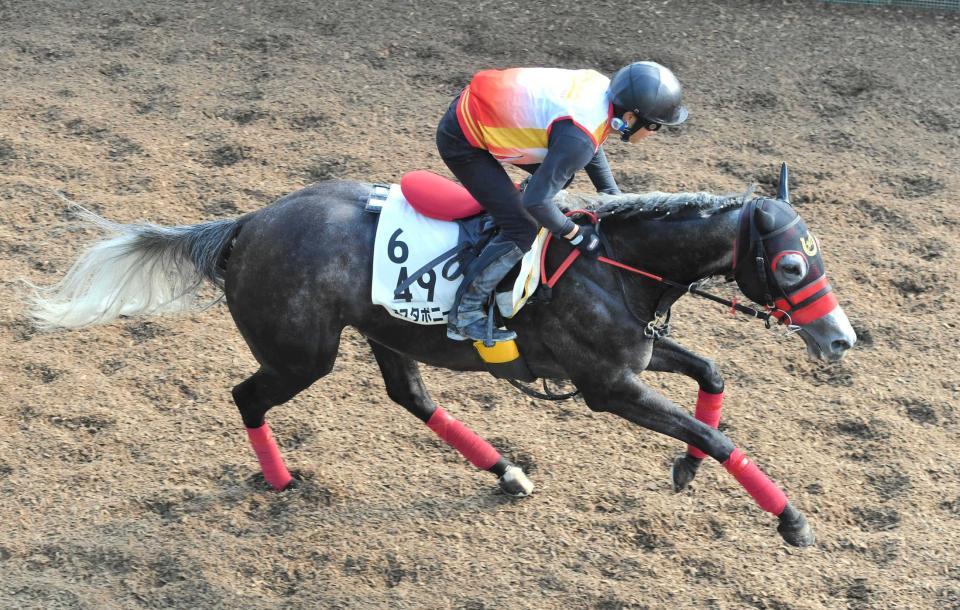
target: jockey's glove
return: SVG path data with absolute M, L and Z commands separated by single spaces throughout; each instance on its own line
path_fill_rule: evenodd
M 584 255 L 592 259 L 596 259 L 600 255 L 601 241 L 597 230 L 591 225 L 579 225 L 576 235 L 568 241 Z

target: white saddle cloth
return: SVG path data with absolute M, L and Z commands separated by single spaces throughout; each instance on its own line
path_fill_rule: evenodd
M 459 230 L 457 223 L 438 220 L 424 216 L 411 207 L 397 184 L 391 186 L 380 213 L 375 241 L 371 292 L 372 304 L 384 306 L 391 315 L 419 324 L 446 324 L 461 278 L 455 261 L 443 261 L 424 274 L 396 298 L 394 292 L 410 275 L 435 258 L 457 245 Z M 513 317 L 538 287 L 540 279 L 539 257 L 548 232 L 541 229 L 532 248 L 522 258 L 520 272 L 511 292 L 498 293 L 496 301 L 501 314 L 508 318 Z

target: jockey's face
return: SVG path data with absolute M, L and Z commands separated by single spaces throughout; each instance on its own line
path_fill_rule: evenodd
M 628 141 L 634 145 L 655 132 L 646 128 L 641 128 L 631 135 Z M 629 111 L 624 114 L 623 120 L 631 129 L 638 119 L 636 115 L 633 112 Z

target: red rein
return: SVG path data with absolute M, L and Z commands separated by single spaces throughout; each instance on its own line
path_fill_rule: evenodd
M 736 299 L 730 301 L 695 289 L 695 284 L 689 286 L 688 290 L 692 293 L 731 306 L 731 314 L 739 311 L 763 318 L 773 317 L 781 323 L 804 325 L 814 321 L 828 314 L 837 307 L 838 303 L 825 274 L 816 281 L 784 299 L 778 299 L 772 307 L 766 306 L 767 314 L 749 308 L 745 308 L 737 303 Z M 549 233 L 545 240 L 540 259 L 540 279 L 547 287 L 552 289 L 563 275 L 581 254 L 579 250 L 574 247 L 551 277 L 546 272 L 546 260 L 548 248 L 553 235 Z M 682 286 L 657 275 L 602 256 L 597 261 L 661 282 L 675 286 Z M 573 210 L 565 215 L 583 214 L 588 216 L 595 225 L 598 221 L 596 214 L 585 210 Z M 805 302 L 818 293 L 822 293 L 809 302 Z M 794 306 L 798 306 L 797 310 L 793 311 Z

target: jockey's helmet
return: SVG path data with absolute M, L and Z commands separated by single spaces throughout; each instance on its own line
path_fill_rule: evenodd
M 608 97 L 618 115 L 630 111 L 639 117 L 638 127 L 649 125 L 678 125 L 684 122 L 688 115 L 687 108 L 682 105 L 682 88 L 678 80 L 671 70 L 655 62 L 642 61 L 632 63 L 618 70 L 611 80 L 608 91 Z

